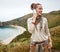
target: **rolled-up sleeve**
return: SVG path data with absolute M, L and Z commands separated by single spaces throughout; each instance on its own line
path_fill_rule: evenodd
M 35 30 L 35 26 L 36 25 L 32 24 L 32 20 L 28 19 L 27 20 L 27 28 L 30 33 L 34 33 L 32 32 Z
M 46 18 L 45 29 L 45 31 L 46 35 L 50 36 L 50 32 L 48 26 L 48 22 Z

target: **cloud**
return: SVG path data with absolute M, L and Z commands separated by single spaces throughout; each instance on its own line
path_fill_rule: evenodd
M 59 5 L 60 7 L 60 2 L 59 4 L 60 0 L 56 1 L 58 0 L 51 0 L 53 1 L 49 0 L 0 0 L 0 21 L 3 21 L 17 18 L 20 16 L 20 17 L 25 15 L 26 14 L 31 13 L 32 12 L 30 8 L 31 3 L 35 2 L 36 3 L 41 3 L 43 7 L 43 12 L 46 12 L 44 13 L 56 10 L 59 10 L 60 9 Z M 9 17 L 9 18 L 8 19 L 8 17 Z M 6 20 L 3 20 L 4 19 Z

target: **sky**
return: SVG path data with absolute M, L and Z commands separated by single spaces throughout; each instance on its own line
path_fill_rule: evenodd
M 0 0 L 0 21 L 3 22 L 15 19 L 23 16 L 27 14 L 32 13 L 32 10 L 30 8 L 31 3 L 41 3 L 43 7 L 43 13 L 46 13 L 57 10 L 60 10 L 60 0 Z

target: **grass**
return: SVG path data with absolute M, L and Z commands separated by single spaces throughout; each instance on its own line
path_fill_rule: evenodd
M 28 52 L 29 50 L 29 42 L 31 34 L 27 31 L 25 31 L 20 37 L 20 35 L 15 38 L 10 44 L 6 45 L 0 45 L 0 52 Z M 58 27 L 51 28 L 50 31 L 52 38 L 53 42 L 53 46 L 52 49 L 59 50 L 60 50 L 60 26 L 56 26 Z
M 50 31 L 52 36 L 53 44 L 53 49 L 58 50 L 60 50 L 60 26 L 56 26 L 58 27 L 51 28 Z
M 28 52 L 29 50 L 29 42 L 31 34 L 27 31 L 24 32 L 24 33 L 18 36 L 13 40 L 12 41 L 11 43 L 7 45 L 2 45 L 0 42 L 0 52 Z M 60 50 L 60 11 L 56 11 L 54 12 L 54 11 L 47 14 L 43 15 L 48 19 L 48 23 L 50 31 L 52 38 L 53 42 L 53 46 L 52 49 L 59 50 Z M 18 23 L 16 24 L 24 27 L 27 29 L 27 23 L 24 22 L 26 22 L 28 18 L 32 16 L 32 14 L 27 14 L 29 15 L 23 16 L 23 18 L 20 18 L 16 20 L 17 19 L 13 20 L 11 21 L 13 22 L 8 22 L 8 24 L 11 23 L 15 24 Z M 7 24 L 7 23 L 6 22 L 6 24 Z

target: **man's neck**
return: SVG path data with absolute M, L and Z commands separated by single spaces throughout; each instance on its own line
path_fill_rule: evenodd
M 43 17 L 42 16 L 42 15 L 38 15 L 37 18 Z

